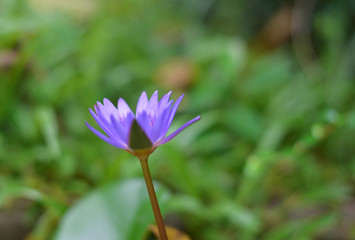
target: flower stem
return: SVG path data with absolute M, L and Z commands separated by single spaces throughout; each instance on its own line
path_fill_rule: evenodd
M 161 240 L 168 240 L 164 224 L 155 192 L 149 168 L 147 159 L 149 158 L 147 157 L 139 157 L 143 172 L 147 188 L 151 203 L 159 233 L 160 239 Z

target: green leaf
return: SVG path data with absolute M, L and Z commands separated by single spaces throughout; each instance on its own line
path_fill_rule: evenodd
M 79 240 L 138 240 L 143 239 L 144 235 L 147 230 L 148 225 L 154 222 L 154 218 L 149 199 L 144 180 L 142 179 L 134 179 L 130 180 L 120 181 L 97 190 L 88 195 L 73 206 L 67 213 L 60 224 L 55 240 L 68 240 L 72 239 Z M 157 196 L 162 212 L 169 198 L 169 193 L 167 189 L 159 185 L 155 184 Z

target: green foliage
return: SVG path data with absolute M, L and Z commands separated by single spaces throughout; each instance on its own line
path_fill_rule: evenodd
M 143 179 L 136 179 L 134 180 L 127 180 L 109 185 L 99 189 L 93 192 L 89 195 L 75 204 L 65 215 L 54 239 L 58 240 L 75 239 L 79 240 L 101 239 L 105 240 L 116 239 L 122 239 L 129 240 L 142 239 L 147 233 L 147 226 L 155 219 L 150 208 L 150 201 L 146 191 L 145 183 Z M 160 185 L 155 185 L 156 193 L 162 208 L 164 208 L 169 197 L 168 191 Z
M 129 178 L 142 178 L 139 162 L 134 157 L 103 142 L 85 127 L 85 120 L 95 126 L 88 109 L 105 97 L 115 103 L 122 96 L 133 109 L 143 89 L 150 95 L 158 88 L 161 94 L 172 90 L 174 99 L 184 91 L 185 97 L 172 124 L 171 131 L 196 115 L 201 115 L 202 119 L 166 145 L 160 146 L 149 159 L 153 178 L 164 184 L 172 193 L 172 198 L 163 210 L 173 223 L 182 222 L 184 231 L 195 240 L 235 239 L 239 240 L 268 239 L 351 239 L 355 237 L 353 215 L 354 204 L 355 158 L 355 65 L 355 37 L 353 23 L 353 0 L 318 2 L 307 24 L 311 34 L 288 36 L 287 40 L 271 47 L 266 43 L 263 25 L 282 7 L 280 1 L 169 1 L 155 0 L 149 3 L 139 0 L 128 0 L 82 1 L 42 1 L 1 0 L 0 5 L 0 202 L 2 209 L 11 209 L 18 200 L 25 199 L 31 203 L 24 213 L 30 221 L 30 231 L 25 234 L 29 239 L 45 240 L 54 238 L 56 232 L 67 231 L 69 218 L 85 207 L 95 210 L 95 199 L 103 196 L 99 194 Z M 133 221 L 129 227 L 140 229 L 137 233 L 141 234 L 148 223 L 152 223 L 150 206 L 146 202 L 146 189 L 133 188 L 139 192 L 126 191 L 104 209 L 115 211 L 123 206 L 120 201 L 129 201 L 129 196 L 139 196 L 139 209 L 128 207 L 123 210 L 141 211 L 146 218 L 141 225 Z M 78 220 L 75 229 L 87 227 Z M 275 37 L 282 29 L 269 33 Z M 118 220 L 109 223 L 121 226 Z

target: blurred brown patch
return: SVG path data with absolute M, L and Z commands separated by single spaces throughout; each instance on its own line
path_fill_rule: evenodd
M 26 220 L 26 213 L 31 204 L 28 200 L 21 199 L 15 201 L 6 209 L 0 210 L 0 239 L 5 240 L 20 240 L 25 239 L 26 235 L 30 232 L 31 226 Z
M 182 232 L 172 227 L 166 226 L 166 230 L 168 237 L 169 240 L 191 240 L 191 238 L 189 236 Z M 159 235 L 157 226 L 155 225 L 151 225 L 150 224 L 149 229 L 159 240 Z
M 339 213 L 339 221 L 336 226 L 336 227 L 330 229 L 319 234 L 316 239 L 323 240 L 333 239 L 342 240 L 349 240 L 354 239 L 355 233 L 355 198 L 352 198 L 338 207 Z
M 176 58 L 166 62 L 158 68 L 157 73 L 155 79 L 158 85 L 162 86 L 167 89 L 181 90 L 185 89 L 191 85 L 195 81 L 196 77 L 196 68 L 191 62 L 186 59 L 180 58 Z
M 292 10 L 292 6 L 285 5 L 287 6 L 283 6 L 273 14 L 264 26 L 262 30 L 257 38 L 256 43 L 257 46 L 265 50 L 269 49 L 273 49 L 277 47 L 285 42 L 290 39 L 292 31 L 291 28 Z
M 29 3 L 33 8 L 33 9 L 46 12 L 55 12 L 59 11 L 63 12 L 68 13 L 75 17 L 84 18 L 90 17 L 94 14 L 96 9 L 97 9 L 97 4 L 95 1 L 91 0 L 30 0 Z
M 4 50 L 0 52 L 0 70 L 7 70 L 13 66 L 17 61 L 18 59 L 18 55 L 15 50 Z

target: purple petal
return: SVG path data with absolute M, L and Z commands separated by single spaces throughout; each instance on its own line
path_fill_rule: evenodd
M 139 124 L 146 134 L 151 141 L 152 142 L 153 142 L 151 138 L 152 126 L 151 122 L 148 115 L 144 110 L 136 119 Z
M 104 98 L 103 101 L 104 106 L 106 109 L 108 111 L 112 113 L 116 113 L 117 112 L 117 108 L 113 105 L 111 101 L 106 98 Z
M 156 90 L 153 94 L 149 101 L 148 106 L 148 108 L 155 109 L 157 109 L 158 105 L 158 91 Z
M 128 148 L 118 142 L 112 140 L 100 132 L 98 131 L 86 122 L 87 123 L 85 123 L 88 128 L 95 134 L 103 140 L 108 143 L 118 148 L 125 149 L 126 149 Z
M 117 107 L 118 111 L 118 115 L 121 121 L 124 121 L 127 116 L 132 115 L 133 117 L 133 113 L 127 103 L 121 98 L 118 101 Z
M 169 92 L 163 96 L 160 100 L 158 104 L 160 106 L 168 103 L 169 100 L 171 95 L 172 91 Z
M 164 95 L 161 99 L 158 104 L 158 113 L 163 111 L 166 107 L 168 105 L 169 101 L 172 91 L 170 91 L 170 92 Z
M 127 115 L 123 122 L 121 122 L 122 126 L 123 126 L 128 129 L 128 132 L 130 128 L 133 120 L 135 117 L 133 113 L 128 115 Z
M 89 110 L 94 119 L 101 128 L 103 130 L 104 130 L 106 134 L 109 134 L 110 132 L 109 126 L 107 126 L 107 122 L 101 120 L 98 116 L 100 113 L 96 113 L 98 114 L 96 115 L 93 110 L 89 108 Z
M 151 139 L 153 143 L 163 138 L 168 130 L 167 125 L 169 118 L 170 114 L 171 102 L 170 104 L 166 106 L 164 110 L 158 115 L 157 119 L 152 126 Z
M 123 139 L 120 134 L 119 132 L 116 132 L 112 125 L 111 120 L 111 118 L 109 123 L 100 113 L 102 112 L 98 112 L 97 116 L 89 107 L 89 110 L 94 119 L 104 132 L 112 139 L 117 142 L 121 142 L 119 143 L 123 144 Z
M 110 118 L 112 114 L 116 115 L 117 114 L 117 110 L 110 101 L 106 99 L 105 101 L 104 99 L 105 105 L 99 102 L 97 102 L 97 107 L 95 109 L 98 115 L 101 115 L 106 121 L 110 122 Z M 111 104 L 111 105 L 109 104 L 110 102 Z
M 177 130 L 171 134 L 167 137 L 156 143 L 155 146 L 158 146 L 168 142 L 171 140 L 183 130 L 190 125 L 199 120 L 200 120 L 200 118 L 202 117 L 198 116 L 197 117 L 189 121 L 183 125 Z
M 125 126 L 120 122 L 113 116 L 111 116 L 111 121 L 112 125 L 111 127 L 115 133 L 115 135 L 120 136 L 118 137 L 122 140 L 122 144 L 124 144 L 128 146 L 128 138 L 129 128 Z M 133 118 L 132 119 L 133 121 Z
M 136 117 L 138 117 L 141 113 L 147 109 L 148 104 L 148 100 L 145 90 L 141 95 L 138 101 L 136 111 Z
M 150 118 L 150 120 L 152 123 L 156 120 L 158 112 L 158 91 L 155 91 L 151 98 L 150 99 L 148 103 L 148 106 L 146 110 L 145 110 Z
M 168 129 L 169 128 L 173 120 L 178 107 L 184 96 L 184 94 L 182 95 L 177 99 L 172 108 L 170 115 L 169 121 L 167 125 Z

